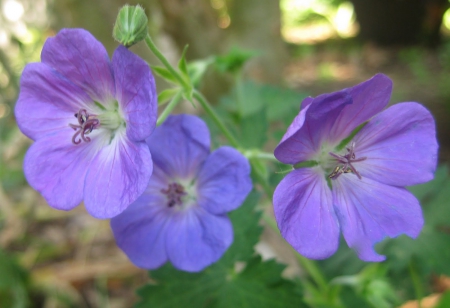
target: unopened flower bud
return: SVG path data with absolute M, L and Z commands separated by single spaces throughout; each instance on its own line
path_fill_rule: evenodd
M 127 47 L 129 47 L 145 39 L 147 32 L 147 27 L 148 19 L 142 7 L 138 5 L 136 6 L 124 5 L 120 10 L 117 17 L 114 27 L 113 32 L 113 36 L 115 40 Z

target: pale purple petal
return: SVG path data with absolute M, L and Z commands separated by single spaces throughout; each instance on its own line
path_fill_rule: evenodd
M 31 139 L 36 140 L 49 134 L 54 134 L 61 130 L 70 131 L 66 138 L 70 140 L 73 133 L 72 129 L 67 130 L 68 124 L 77 122 L 74 114 L 82 108 L 88 109 L 87 104 L 91 101 L 88 95 L 77 86 L 46 65 L 41 63 L 31 63 L 26 66 L 21 77 L 21 89 L 18 100 L 15 107 L 15 114 L 18 125 L 23 133 Z
M 107 51 L 101 43 L 97 40 L 87 31 L 83 29 L 62 29 L 55 37 L 47 39 L 44 45 L 41 56 L 42 62 L 52 67 L 74 83 L 81 87 L 93 99 L 102 102 L 106 102 L 115 95 L 114 80 Z
M 127 135 L 130 140 L 135 141 L 139 141 L 143 140 L 149 136 L 155 127 L 157 115 L 157 95 L 154 78 L 147 63 L 123 46 L 119 46 L 113 54 L 112 63 L 114 72 L 116 89 L 116 97 L 124 113 L 127 125 Z
M 209 154 L 210 148 L 210 140 L 209 131 L 206 125 L 200 118 L 189 115 L 177 115 L 168 117 L 164 123 L 159 127 L 157 127 L 151 136 L 147 140 L 148 145 L 152 154 L 153 162 L 167 174 L 170 178 L 193 178 L 197 173 L 200 166 Z
M 248 161 L 243 155 L 233 148 L 224 146 L 211 153 L 203 164 L 197 177 L 198 205 L 206 209 L 209 213 L 218 214 L 222 214 L 235 209 L 241 205 L 252 188 L 252 184 L 250 176 L 250 166 Z
M 273 199 L 275 217 L 281 233 L 288 243 L 294 247 L 300 254 L 308 258 L 317 259 L 323 259 L 329 257 L 337 250 L 339 242 L 339 225 L 333 209 L 331 192 L 323 175 L 323 171 L 319 168 L 301 168 L 293 171 L 286 176 L 276 188 Z
M 389 101 L 392 90 L 392 81 L 386 76 L 382 74 L 378 74 L 366 81 L 348 89 L 349 93 L 352 98 L 352 104 L 347 105 L 341 112 L 329 134 L 328 139 L 330 143 L 338 143 L 343 139 L 349 136 L 352 131 L 361 124 L 367 121 L 385 108 Z
M 199 207 L 195 207 L 188 210 L 175 213 L 171 218 L 169 223 L 166 228 L 167 232 L 166 238 L 167 242 L 167 252 L 169 259 L 175 267 L 181 270 L 192 272 L 198 272 L 218 260 L 228 248 L 231 244 L 233 240 L 233 234 L 232 225 L 228 217 L 224 216 L 211 214 Z
M 436 168 L 438 147 L 436 138 L 435 125 L 433 118 L 429 111 L 419 104 L 415 103 L 401 103 L 390 107 L 373 118 L 354 138 L 357 157 L 367 157 L 367 159 L 354 165 L 361 175 L 389 185 L 406 186 L 422 183 L 432 179 Z
M 121 214 L 111 219 L 111 226 L 117 244 L 125 253 L 128 257 L 136 266 L 147 269 L 154 269 L 159 267 L 167 261 L 166 245 L 167 223 L 170 219 L 170 210 L 165 206 L 165 199 L 162 194 L 146 192 L 132 204 Z
M 305 112 L 305 119 L 302 126 L 295 132 L 291 133 L 295 128 L 289 130 L 290 137 L 286 138 L 277 146 L 274 153 L 276 158 L 280 161 L 287 164 L 294 164 L 311 159 L 320 149 L 322 141 L 326 139 L 340 113 L 345 107 L 352 102 L 351 97 L 346 89 L 341 91 L 322 95 L 317 97 L 301 112 Z M 294 126 L 296 127 L 302 122 L 301 119 L 297 119 L 298 123 Z
M 376 253 L 373 247 L 375 243 L 379 242 L 387 236 L 394 237 L 405 234 L 413 238 L 417 237 L 423 225 L 423 220 L 420 206 L 418 201 L 410 192 L 403 188 L 383 184 L 364 177 L 360 180 L 353 174 L 345 174 L 332 181 L 333 189 L 333 201 L 335 208 L 343 234 L 350 248 L 355 249 L 360 259 L 367 261 L 383 261 L 385 257 Z
M 147 187 L 153 168 L 150 152 L 145 142 L 139 143 L 134 143 L 128 140 L 126 136 L 116 136 L 109 145 L 100 149 L 97 155 L 93 160 L 86 177 L 85 188 L 85 198 L 84 200 L 87 211 L 93 216 L 97 218 L 111 218 L 119 214 L 142 194 Z
M 280 143 L 292 136 L 295 133 L 302 127 L 305 120 L 306 111 L 308 110 L 308 106 L 312 103 L 314 99 L 311 97 L 307 97 L 302 101 L 301 105 L 301 109 L 299 113 L 294 119 L 293 121 L 288 128 L 287 131 L 282 138 L 281 142 Z
M 90 162 L 95 154 L 89 143 L 84 142 L 74 146 L 70 137 L 66 137 L 74 130 L 67 126 L 58 133 L 54 133 L 45 138 L 41 138 L 30 147 L 25 157 L 24 164 L 24 172 L 29 185 L 41 193 L 51 207 L 62 210 L 69 210 L 77 206 L 83 199 L 84 182 L 87 171 L 90 167 Z

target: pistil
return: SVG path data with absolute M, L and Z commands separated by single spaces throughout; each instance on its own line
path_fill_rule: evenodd
M 93 131 L 93 130 L 99 126 L 100 122 L 95 115 L 89 115 L 85 109 L 81 109 L 73 115 L 78 119 L 78 125 L 74 124 L 70 124 L 68 125 L 76 131 L 72 138 L 72 142 L 77 145 L 81 143 L 82 140 L 86 142 L 90 142 L 91 140 L 87 135 Z M 77 139 L 78 135 L 80 138 Z
M 183 199 L 182 199 L 187 193 L 182 185 L 179 184 L 175 182 L 170 184 L 169 184 L 167 189 L 161 189 L 161 192 L 167 196 L 167 205 L 168 207 L 172 207 L 176 205 L 180 205 L 179 206 L 183 205 Z
M 341 174 L 346 173 L 354 173 L 359 179 L 363 179 L 359 173 L 353 165 L 352 163 L 359 162 L 363 161 L 367 159 L 367 157 L 356 158 L 356 155 L 354 151 L 355 146 L 355 142 L 352 142 L 350 146 L 346 148 L 348 153 L 344 155 L 340 155 L 330 152 L 329 154 L 335 158 L 339 164 L 339 165 L 335 167 L 332 173 L 327 176 L 331 179 L 337 179 Z

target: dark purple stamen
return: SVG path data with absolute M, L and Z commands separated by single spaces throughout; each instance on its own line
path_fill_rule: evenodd
M 161 189 L 161 192 L 167 196 L 168 201 L 167 205 L 169 206 L 167 207 L 172 207 L 177 204 L 182 206 L 182 197 L 186 195 L 187 194 L 185 191 L 183 186 L 175 182 L 170 184 L 169 185 L 167 189 Z
M 100 123 L 98 119 L 93 115 L 89 115 L 85 109 L 81 109 L 73 115 L 78 119 L 78 125 L 74 124 L 70 124 L 68 125 L 76 131 L 72 138 L 72 142 L 77 145 L 77 144 L 81 143 L 81 139 L 86 142 L 90 142 L 91 140 L 87 135 L 93 131 L 93 129 L 97 128 Z M 81 137 L 77 140 L 78 135 Z
M 335 154 L 330 152 L 329 154 L 335 158 L 341 165 L 336 166 L 332 173 L 328 176 L 329 178 L 333 179 L 333 180 L 337 178 L 343 173 L 348 173 L 352 172 L 357 175 L 358 179 L 362 179 L 361 175 L 359 173 L 356 169 L 351 163 L 363 161 L 367 159 L 367 157 L 356 158 L 356 156 L 354 150 L 355 144 L 353 141 L 350 146 L 350 147 L 345 148 L 347 149 L 348 153 L 343 156 Z

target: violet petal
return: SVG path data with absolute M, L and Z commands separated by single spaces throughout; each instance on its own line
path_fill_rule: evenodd
M 339 225 L 332 204 L 332 195 L 320 168 L 303 168 L 295 170 L 290 173 L 280 182 L 275 191 L 273 199 L 275 217 L 282 235 L 286 240 L 290 244 L 303 256 L 314 259 L 323 259 L 329 257 L 337 250 L 339 242 Z
M 433 179 L 437 163 L 438 144 L 437 144 L 434 120 L 429 111 L 419 104 L 415 103 L 401 103 L 390 107 L 373 118 L 354 138 L 357 157 L 367 157 L 367 159 L 359 163 L 355 163 L 355 167 L 361 175 L 389 185 L 402 186 L 416 185 Z
M 67 130 L 69 123 L 77 123 L 76 119 L 73 115 L 81 108 L 88 109 L 88 103 L 91 101 L 89 97 L 84 91 L 48 66 L 41 63 L 31 63 L 26 66 L 21 77 L 21 89 L 15 109 L 15 115 L 18 124 L 22 132 L 31 139 L 36 140 L 49 134 L 53 134 L 63 130 L 68 131 L 68 135 L 64 138 L 71 140 L 73 133 L 73 129 Z
M 303 124 L 300 128 L 296 123 L 297 132 L 292 132 L 293 128 L 288 131 L 290 136 L 281 141 L 274 151 L 275 157 L 280 161 L 286 164 L 294 164 L 311 159 L 320 149 L 322 141 L 326 139 L 340 113 L 346 105 L 351 104 L 352 100 L 347 90 L 321 95 L 317 97 L 306 107 L 300 112 L 305 112 L 305 119 Z M 299 123 L 302 121 L 298 119 Z
M 154 269 L 159 267 L 167 261 L 166 245 L 167 223 L 170 219 L 170 214 L 164 205 L 165 201 L 162 195 L 157 193 L 145 193 L 140 197 L 121 214 L 111 219 L 111 227 L 118 246 L 124 251 L 133 264 L 139 267 L 147 269 Z
M 126 118 L 127 126 L 127 135 L 130 140 L 135 141 L 141 141 L 148 137 L 155 128 L 157 115 L 157 95 L 155 81 L 147 63 L 123 46 L 119 46 L 113 54 L 112 63 L 114 72 L 116 88 L 116 98 L 121 106 Z
M 152 154 L 153 162 L 167 174 L 171 178 L 193 178 L 196 174 L 200 166 L 209 154 L 210 150 L 210 138 L 209 131 L 206 125 L 200 118 L 189 115 L 178 115 L 176 116 L 169 116 L 163 124 L 155 130 L 151 136 L 147 140 L 148 145 Z
M 292 136 L 295 133 L 303 126 L 305 119 L 306 111 L 308 110 L 308 106 L 312 103 L 314 99 L 311 97 L 307 97 L 302 101 L 301 105 L 301 109 L 299 113 L 294 119 L 293 121 L 288 128 L 281 140 L 280 143 Z
M 395 237 L 403 233 L 413 238 L 417 237 L 423 225 L 423 220 L 420 206 L 418 201 L 410 192 L 403 188 L 383 184 L 364 177 L 360 180 L 354 174 L 345 174 L 333 181 L 333 201 L 335 208 L 343 234 L 350 248 L 355 249 L 360 259 L 367 261 L 383 261 L 385 257 L 376 253 L 373 247 L 375 243 L 379 242 L 387 236 L 391 237 Z
M 83 29 L 63 29 L 54 37 L 48 38 L 44 44 L 41 56 L 42 62 L 52 67 L 64 76 L 82 88 L 94 100 L 105 102 L 114 97 L 115 92 L 113 75 L 107 51 L 101 43 L 87 31 Z
M 78 145 L 73 145 L 70 135 L 71 128 L 67 126 L 58 133 L 54 133 L 45 138 L 41 138 L 30 146 L 24 160 L 24 172 L 29 185 L 41 193 L 51 207 L 62 210 L 70 210 L 77 206 L 83 199 L 84 184 L 85 176 L 90 166 L 90 162 L 94 154 L 91 149 L 91 144 L 83 142 Z
M 142 194 L 147 187 L 153 168 L 152 159 L 148 148 L 145 142 L 137 143 L 130 142 L 123 132 L 123 136 L 116 136 L 108 146 L 102 148 L 94 158 L 86 176 L 85 187 L 85 205 L 88 212 L 94 217 L 103 219 L 107 218 L 111 218 L 119 214 Z
M 215 214 L 222 214 L 235 209 L 241 205 L 252 188 L 252 184 L 250 176 L 250 166 L 248 161 L 243 155 L 233 148 L 224 146 L 210 154 L 202 166 L 198 175 L 197 189 L 198 191 L 198 204 L 209 212 Z
M 392 81 L 386 76 L 382 74 L 378 74 L 370 79 L 355 86 L 348 89 L 353 102 L 352 104 L 348 105 L 342 110 L 333 127 L 328 138 L 330 143 L 337 143 L 349 136 L 351 132 L 361 124 L 367 121 L 372 117 L 384 109 L 388 103 L 392 92 Z
M 228 217 L 224 216 L 211 214 L 199 207 L 175 213 L 171 218 L 167 226 L 167 252 L 169 259 L 175 267 L 181 270 L 192 272 L 197 272 L 202 270 L 219 259 L 232 243 L 233 239 L 233 232 L 232 225 Z

